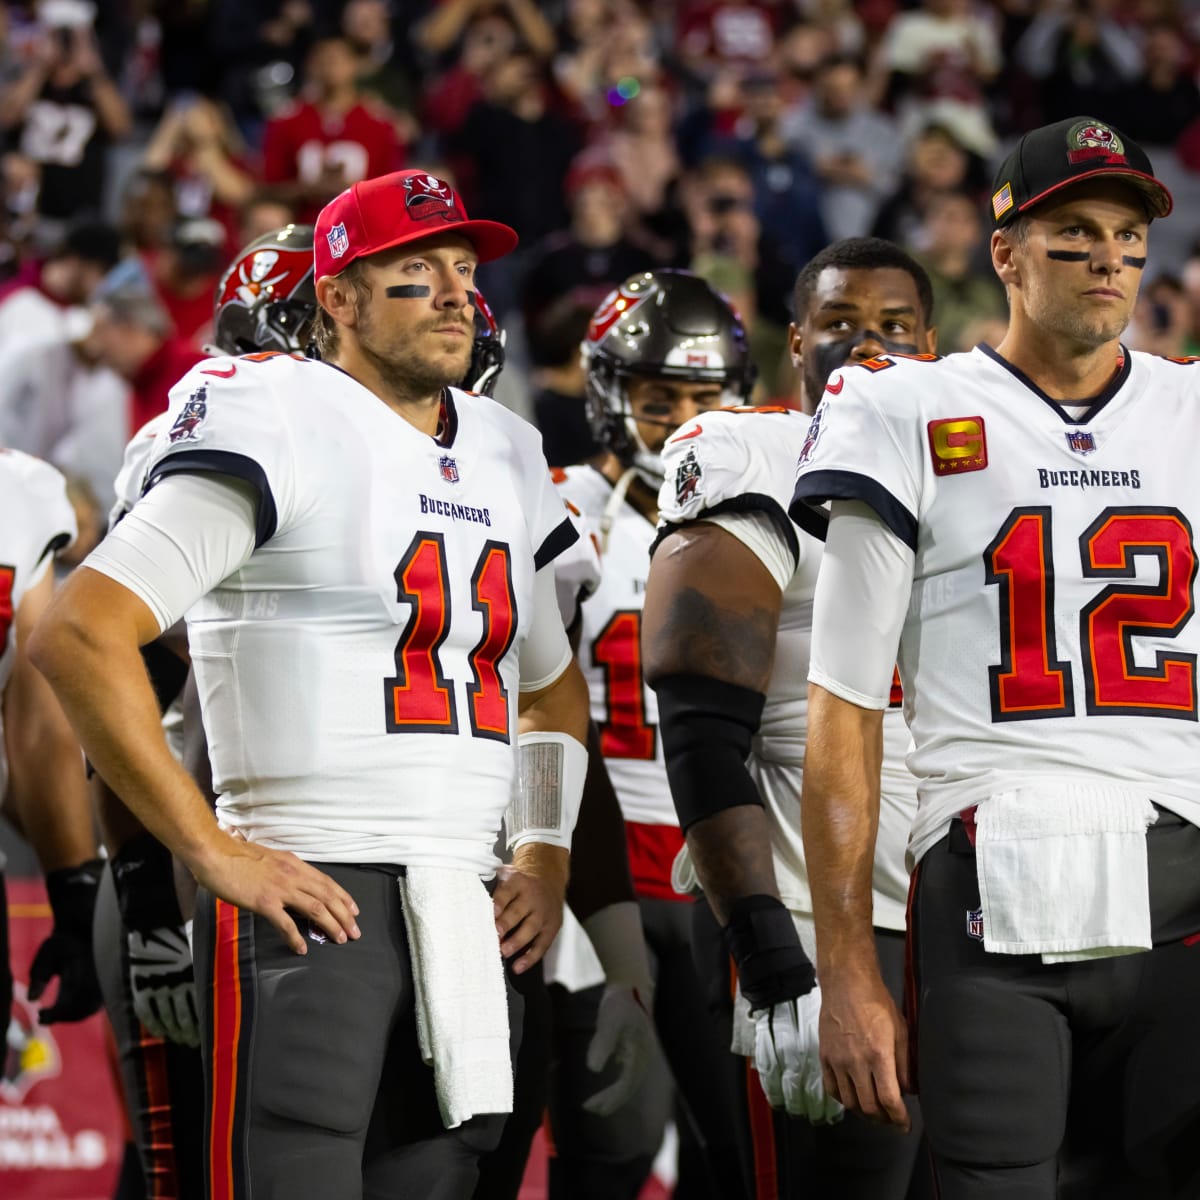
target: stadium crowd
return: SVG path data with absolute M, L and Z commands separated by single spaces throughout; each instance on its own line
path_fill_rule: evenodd
M 825 269 L 899 272 L 919 294 L 920 327 L 882 349 L 918 354 L 932 325 L 940 355 L 1002 342 L 1010 311 L 990 253 L 994 171 L 1026 131 L 1087 112 L 1144 148 L 1175 196 L 1175 217 L 1156 233 L 1124 346 L 1169 357 L 1200 354 L 1200 7 L 1180 0 L 428 0 L 31 0 L 0 4 L 0 445 L 47 460 L 64 474 L 79 536 L 57 558 L 64 577 L 104 539 L 129 438 L 166 409 L 169 390 L 224 340 L 214 325 L 214 296 L 223 277 L 251 298 L 270 285 L 240 251 L 289 224 L 317 225 L 317 253 L 341 255 L 326 206 L 352 185 L 397 171 L 419 171 L 472 214 L 516 229 L 519 247 L 480 265 L 476 279 L 505 341 L 497 399 L 538 426 L 551 468 L 592 462 L 625 497 L 628 465 L 588 414 L 589 364 L 579 351 L 605 297 L 640 272 L 694 272 L 746 349 L 744 402 L 812 412 L 826 376 L 799 372 L 795 331 Z M 680 1118 L 680 1195 L 727 1200 L 696 1174 L 701 1140 L 719 1181 L 721 1146 Z M 641 1186 L 676 1098 L 666 1083 L 629 1176 Z M 672 430 L 710 401 L 672 396 Z M 590 1041 L 604 1017 L 560 1011 L 555 1028 L 581 1021 Z M 688 1090 L 661 1019 L 659 1033 L 680 1093 Z M 653 523 L 660 511 L 633 483 L 630 504 Z M 841 262 L 828 248 L 849 239 L 868 249 Z M 594 1136 L 561 1115 L 565 1144 Z M 557 1196 L 571 1200 L 586 1193 L 563 1175 Z M 590 632 L 597 661 L 612 624 Z M 132 1155 L 123 1198 L 139 1195 Z M 662 945 L 687 946 L 689 934 L 672 929 Z M 654 912 L 638 888 L 648 939 Z M 649 530 L 631 535 L 640 556 Z M 587 512 L 586 493 L 566 495 Z M 696 1087 L 681 1103 L 701 1107 Z

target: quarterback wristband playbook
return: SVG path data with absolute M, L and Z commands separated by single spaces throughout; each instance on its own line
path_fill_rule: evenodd
M 731 807 L 764 804 L 745 766 L 751 747 L 751 740 L 759 725 L 765 701 L 762 693 L 707 676 L 669 675 L 655 683 L 668 778 L 675 807 L 683 832 L 699 820 Z
M 587 751 L 583 744 L 568 734 L 557 732 L 534 732 L 519 735 L 519 784 L 517 792 L 507 810 L 505 819 L 507 848 L 511 852 L 527 842 L 542 842 L 570 850 L 572 835 L 579 813 L 587 767 Z
M 730 921 L 723 931 L 727 947 L 736 964 L 742 993 L 753 1012 L 771 1008 L 777 1003 L 810 993 L 816 984 L 815 969 L 802 947 L 791 915 L 778 898 L 764 894 L 740 898 L 730 906 Z

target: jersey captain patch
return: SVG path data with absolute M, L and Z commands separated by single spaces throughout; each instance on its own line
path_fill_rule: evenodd
M 986 469 L 988 462 L 984 421 L 981 416 L 932 420 L 927 425 L 929 443 L 935 474 L 939 476 L 958 474 Z

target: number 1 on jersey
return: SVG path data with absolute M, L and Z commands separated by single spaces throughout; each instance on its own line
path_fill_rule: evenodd
M 591 651 L 593 663 L 604 668 L 606 718 L 599 725 L 602 755 L 606 758 L 653 760 L 656 755 L 657 728 L 646 721 L 644 686 L 641 664 L 640 638 L 641 612 L 636 610 L 617 611 L 593 642 Z
M 384 678 L 387 732 L 457 733 L 459 729 L 454 684 L 442 671 L 439 652 L 450 630 L 452 607 L 444 538 L 442 533 L 417 532 L 394 572 L 398 600 L 409 604 L 412 612 L 395 649 L 396 676 Z M 510 553 L 506 544 L 489 540 L 482 550 L 471 579 L 472 608 L 481 614 L 484 633 L 467 659 L 475 679 L 467 685 L 472 735 L 506 742 L 510 741 L 509 696 L 497 666 L 512 645 L 517 625 L 516 601 L 512 582 Z

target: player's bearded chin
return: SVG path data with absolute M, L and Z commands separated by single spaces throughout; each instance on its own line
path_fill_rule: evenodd
M 423 335 L 453 322 L 445 316 L 437 317 L 398 337 L 389 344 L 375 337 L 375 322 L 361 313 L 357 329 L 360 352 L 372 365 L 390 391 L 398 396 L 427 395 L 446 387 L 461 384 L 469 366 L 472 343 L 473 324 L 463 323 L 466 332 L 460 352 L 431 354 L 422 350 Z

